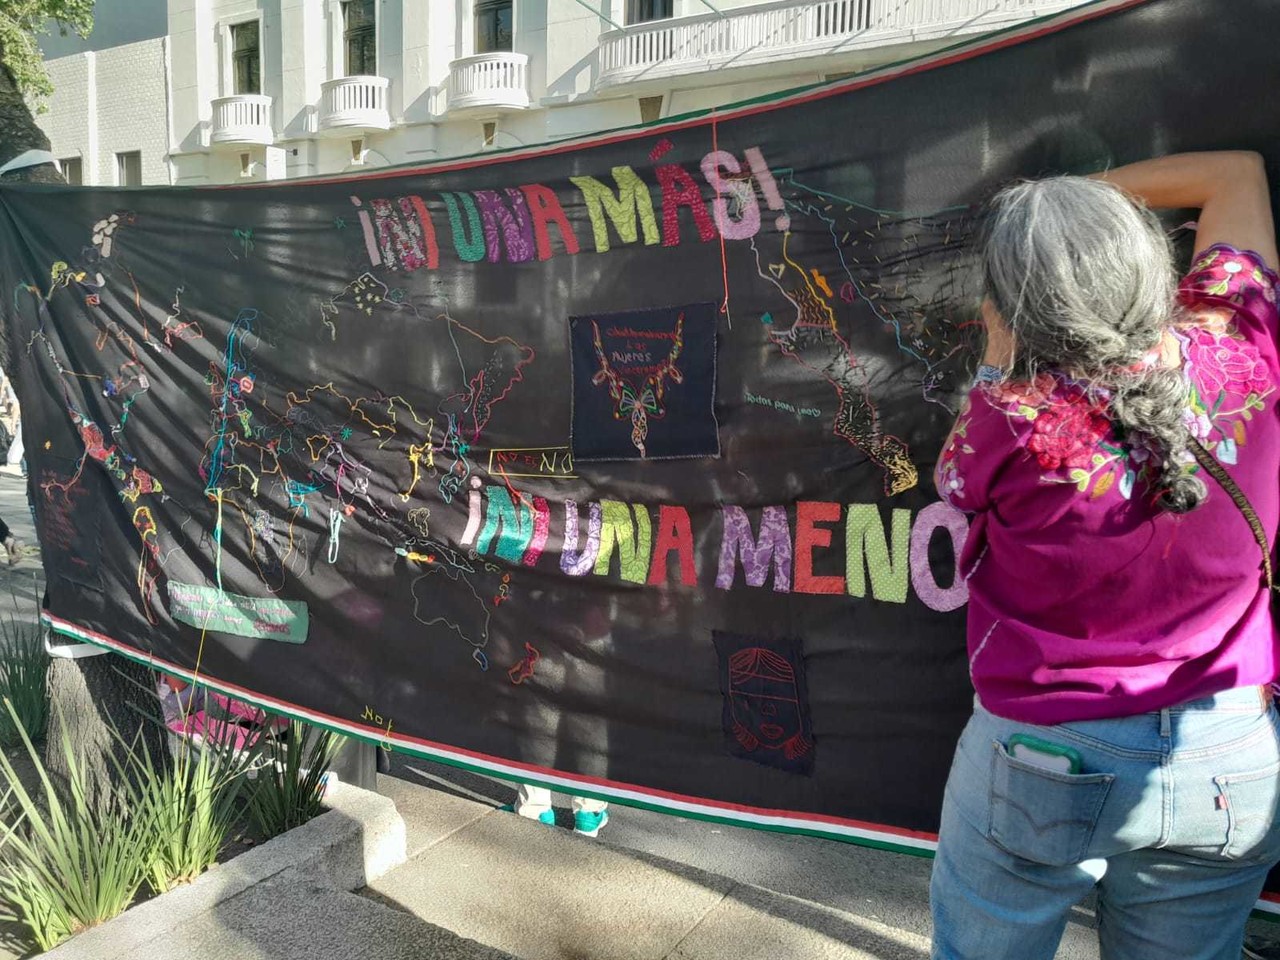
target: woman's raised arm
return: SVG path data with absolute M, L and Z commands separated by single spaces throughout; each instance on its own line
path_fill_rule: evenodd
M 1243 151 L 1224 151 L 1179 154 L 1135 163 L 1100 173 L 1093 176 L 1115 184 L 1153 208 L 1198 208 L 1200 212 L 1196 246 L 1197 253 L 1221 242 L 1257 252 L 1273 270 L 1279 266 L 1269 187 L 1262 158 L 1258 153 Z

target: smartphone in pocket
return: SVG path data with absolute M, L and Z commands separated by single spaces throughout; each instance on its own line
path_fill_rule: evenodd
M 1010 737 L 1006 748 L 1010 756 L 1025 763 L 1055 772 L 1067 774 L 1079 774 L 1082 769 L 1082 760 L 1080 754 L 1072 748 L 1040 739 L 1026 734 L 1015 734 Z

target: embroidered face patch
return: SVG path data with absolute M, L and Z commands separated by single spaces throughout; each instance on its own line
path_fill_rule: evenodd
M 719 456 L 718 426 L 715 416 L 716 305 L 704 303 L 678 307 L 574 317 L 569 320 L 573 387 L 572 452 L 576 461 L 655 459 Z
M 735 756 L 792 773 L 810 775 L 813 769 L 815 748 L 809 713 L 803 661 L 799 640 L 755 637 L 713 630 L 713 640 L 718 654 L 723 705 L 722 721 L 727 749 Z

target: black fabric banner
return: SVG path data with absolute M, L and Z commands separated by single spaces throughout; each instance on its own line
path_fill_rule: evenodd
M 19 387 L 54 628 L 252 700 L 448 763 L 694 815 L 928 851 L 954 742 L 971 709 L 963 631 L 966 588 L 953 573 L 968 521 L 938 501 L 929 475 L 973 361 L 972 206 L 1010 176 L 1090 168 L 1191 148 L 1255 148 L 1280 161 L 1280 100 L 1262 93 L 1275 86 L 1280 10 L 1271 0 L 1109 2 L 834 86 L 571 143 L 323 181 L 204 188 L 84 189 L 14 186 L 0 190 L 6 330 Z

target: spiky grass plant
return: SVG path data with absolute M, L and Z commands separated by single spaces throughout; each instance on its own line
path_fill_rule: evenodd
M 77 933 L 119 915 L 130 905 L 147 875 L 152 849 L 151 825 L 146 817 L 134 815 L 129 801 L 132 785 L 124 793 L 110 792 L 110 803 L 95 802 L 104 786 L 90 782 L 92 776 L 64 731 L 59 745 L 69 771 L 64 790 L 57 790 L 13 703 L 5 699 L 4 709 L 19 735 L 39 778 L 38 790 L 27 791 L 8 757 L 0 750 L 0 770 L 10 785 L 5 799 L 12 802 L 18 814 L 0 827 L 0 904 L 7 913 L 1 914 L 26 924 L 40 950 L 47 950 Z
M 0 696 L 13 704 L 13 714 L 0 710 L 0 748 L 10 749 L 23 744 L 22 730 L 33 740 L 42 742 L 47 732 L 50 699 L 48 679 L 50 660 L 45 648 L 43 635 L 38 625 L 19 621 L 12 615 L 0 622 Z
M 267 839 L 299 826 L 322 812 L 324 778 L 341 743 L 341 738 L 330 730 L 314 728 L 295 720 L 290 722 L 287 734 L 264 751 L 264 758 L 268 760 L 257 772 L 257 781 L 249 795 L 249 811 L 254 826 Z
M 231 744 L 215 744 L 208 738 L 202 747 L 183 741 L 161 775 L 150 776 L 151 765 L 143 750 L 130 753 L 133 779 L 137 787 L 138 815 L 148 822 L 151 842 L 147 872 L 148 883 L 159 894 L 196 879 L 218 861 L 219 854 L 245 815 L 240 800 L 248 771 L 256 759 L 256 749 L 236 750 Z

